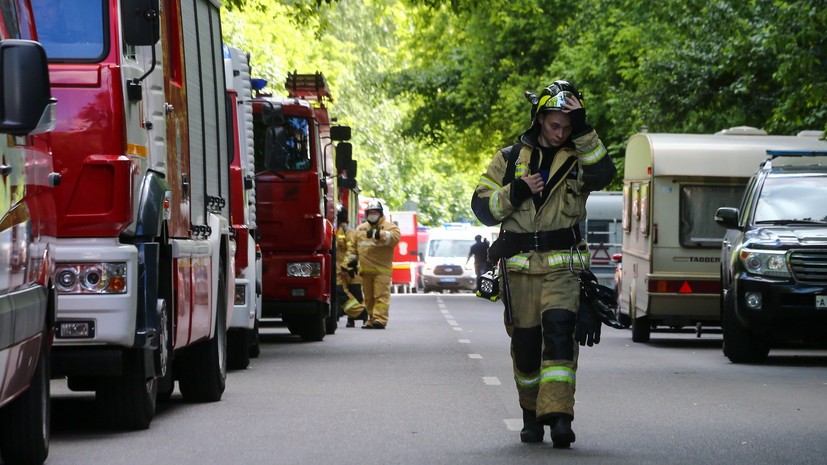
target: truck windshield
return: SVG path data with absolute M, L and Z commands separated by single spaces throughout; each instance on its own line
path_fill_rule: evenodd
M 95 61 L 100 59 L 104 56 L 106 43 L 105 38 L 105 9 L 103 0 L 32 0 L 32 5 L 39 40 L 44 47 L 50 61 Z
M 827 176 L 797 176 L 767 177 L 762 188 L 756 207 L 754 223 L 813 223 L 818 224 L 827 221 L 827 203 L 823 200 L 827 198 Z
M 435 239 L 430 241 L 430 246 L 428 252 L 428 257 L 467 257 L 471 247 L 475 242 L 474 240 L 446 239 Z

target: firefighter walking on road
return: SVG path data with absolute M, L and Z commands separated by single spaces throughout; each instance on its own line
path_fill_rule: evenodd
M 472 195 L 472 208 L 479 221 L 489 226 L 502 223 L 500 236 L 489 248 L 489 258 L 501 260 L 501 286 L 506 296 L 506 329 L 510 337 L 514 375 L 523 417 L 522 442 L 542 442 L 545 426 L 549 425 L 554 448 L 567 448 L 576 440 L 573 429 L 575 381 L 579 346 L 599 342 L 600 322 L 595 320 L 591 311 L 579 311 L 580 289 L 576 273 L 588 265 L 589 251 L 577 225 L 586 218 L 586 202 L 589 192 L 604 189 L 616 175 L 616 168 L 594 129 L 587 124 L 582 95 L 567 81 L 556 81 L 537 96 L 528 92 L 526 96 L 532 104 L 530 128 L 522 134 L 518 143 L 500 150 L 493 158 Z
M 342 251 L 337 256 L 337 292 L 339 296 L 338 301 L 342 303 L 342 309 L 347 316 L 346 327 L 355 327 L 355 320 L 367 321 L 367 311 L 364 303 L 361 280 L 356 266 L 348 266 L 347 253 L 350 243 L 354 241 L 355 231 L 349 224 L 347 210 L 340 207 L 337 213 L 336 242 L 337 251 Z
M 354 238 L 348 249 L 348 264 L 352 267 L 358 263 L 359 273 L 362 279 L 362 287 L 368 318 L 362 329 L 384 329 L 388 324 L 394 248 L 399 241 L 401 233 L 397 225 L 385 218 L 381 202 L 375 200 L 368 203 L 366 210 L 366 221 L 358 226 L 354 232 Z

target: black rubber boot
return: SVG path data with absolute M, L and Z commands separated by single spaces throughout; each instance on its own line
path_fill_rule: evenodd
M 347 328 L 355 327 L 355 322 L 354 318 L 350 317 L 348 317 L 346 325 Z
M 520 432 L 520 441 L 526 443 L 535 443 L 542 442 L 544 433 L 544 429 L 542 425 L 538 424 L 536 418 L 536 411 L 523 409 L 523 422 L 524 426 Z
M 355 318 L 354 319 L 356 320 L 360 320 L 364 322 L 366 322 L 368 319 L 368 314 L 366 310 L 364 310 Z
M 571 416 L 566 414 L 556 414 L 551 417 L 550 425 L 551 429 L 551 437 L 554 448 L 569 448 L 571 443 L 575 442 L 575 434 L 573 431 L 571 426 L 572 420 Z

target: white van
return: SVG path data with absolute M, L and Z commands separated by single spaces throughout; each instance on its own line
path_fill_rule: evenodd
M 722 131 L 713 135 L 638 133 L 629 139 L 626 151 L 623 189 L 622 242 L 622 267 L 619 303 L 619 318 L 631 323 L 633 342 L 648 342 L 652 328 L 661 324 L 676 329 L 695 324 L 699 335 L 702 325 L 720 326 L 720 249 L 725 230 L 714 222 L 715 211 L 722 206 L 738 205 L 748 180 L 766 157 L 767 150 L 790 150 L 801 151 L 824 150 L 827 143 L 809 134 L 797 136 L 771 136 L 759 129 L 740 127 Z
M 475 236 L 480 235 L 492 243 L 490 228 L 474 227 L 467 223 L 447 223 L 440 227 L 429 228 L 427 245 L 423 259 L 422 283 L 425 292 L 446 290 L 453 291 L 463 290 L 476 291 L 476 277 L 473 257 L 468 261 L 469 250 L 475 242 Z
M 622 236 L 622 219 L 623 197 L 621 191 L 599 191 L 590 193 L 586 203 L 587 217 L 580 225 L 581 234 L 586 239 L 591 254 L 590 261 L 590 268 L 598 279 L 599 283 L 611 289 L 615 289 L 614 277 L 615 273 L 615 263 L 612 256 L 621 252 Z

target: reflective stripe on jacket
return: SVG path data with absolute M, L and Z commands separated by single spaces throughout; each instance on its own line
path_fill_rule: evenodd
M 512 183 L 501 185 L 506 172 L 508 158 L 501 149 L 494 157 L 479 182 L 472 199 L 472 206 L 480 221 L 490 226 L 501 222 L 503 230 L 519 233 L 554 230 L 572 227 L 586 218 L 586 200 L 590 191 L 605 188 L 616 175 L 616 168 L 594 130 L 573 140 L 575 148 L 563 147 L 557 152 L 551 165 L 549 178 L 562 166 L 567 158 L 576 157 L 576 162 L 538 209 L 530 198 L 516 205 L 511 202 Z M 581 269 L 580 258 L 569 250 L 552 250 L 543 252 L 528 252 L 511 257 L 506 262 L 509 270 L 531 273 L 544 273 L 557 269 L 569 268 L 571 262 L 575 269 Z M 524 133 L 521 139 L 523 145 L 516 162 L 515 179 L 527 173 L 532 152 L 537 144 L 534 138 Z M 578 248 L 586 266 L 590 255 L 583 239 Z

